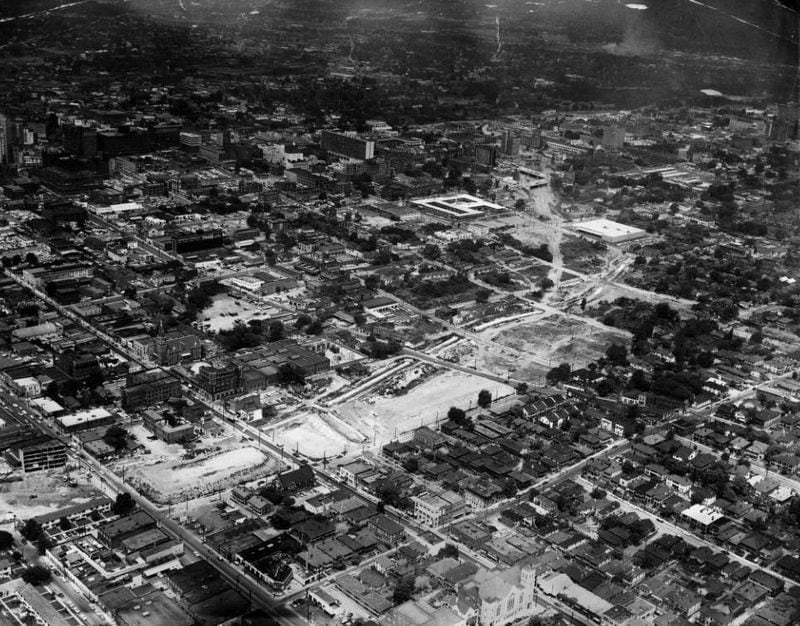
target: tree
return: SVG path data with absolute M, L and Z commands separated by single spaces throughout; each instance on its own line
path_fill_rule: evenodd
M 314 319 L 307 327 L 305 332 L 309 335 L 318 335 L 322 333 L 323 327 L 322 322 L 318 319 Z
M 459 550 L 457 546 L 450 543 L 446 543 L 444 547 L 441 548 L 436 557 L 440 559 L 444 558 L 448 558 L 459 559 Z
M 30 252 L 25 255 L 25 263 L 31 266 L 35 266 L 38 265 L 38 259 L 37 257 L 34 253 Z
M 277 379 L 278 383 L 284 385 L 301 384 L 301 385 L 305 383 L 305 378 L 301 371 L 298 370 L 288 363 L 284 363 L 279 366 Z
M 434 244 L 426 244 L 421 253 L 425 257 L 434 260 L 438 260 L 441 256 L 441 249 L 438 245 Z
M 378 485 L 375 492 L 382 502 L 391 506 L 396 506 L 400 503 L 401 493 L 397 484 L 389 480 L 385 480 Z
M 113 506 L 112 507 L 112 512 L 120 516 L 124 516 L 131 512 L 135 507 L 135 503 L 130 493 L 126 492 L 122 492 L 117 495 Z
M 292 524 L 290 519 L 291 511 L 284 507 L 282 507 L 276 511 L 270 519 L 270 521 L 274 528 L 281 530 L 285 530 L 291 527 Z
M 381 285 L 381 281 L 380 276 L 375 274 L 371 274 L 364 278 L 364 287 L 373 291 L 379 289 Z
M 311 317 L 305 314 L 300 314 L 297 318 L 295 324 L 295 328 L 299 330 L 305 326 L 309 325 L 312 321 Z
M 476 290 L 475 295 L 475 303 L 487 303 L 492 292 L 490 290 L 483 288 Z
M 540 291 L 544 292 L 553 287 L 555 283 L 549 278 L 544 276 L 539 283 Z
M 629 382 L 631 387 L 637 390 L 644 391 L 648 391 L 650 387 L 649 381 L 647 379 L 646 375 L 643 370 L 639 369 L 634 369 Z
M 409 457 L 402 461 L 402 466 L 406 471 L 410 473 L 414 473 L 418 471 L 419 467 L 419 459 L 415 457 Z
M 611 365 L 624 366 L 628 365 L 627 348 L 622 344 L 611 344 L 607 349 L 605 354 L 608 361 Z
M 504 481 L 503 484 L 501 494 L 506 498 L 512 498 L 516 495 L 518 491 L 517 486 L 514 480 L 509 478 Z
M 12 534 L 6 531 L 0 531 L 0 551 L 10 550 L 14 545 L 14 538 Z
M 33 543 L 43 536 L 43 530 L 41 524 L 35 519 L 32 518 L 25 521 L 20 531 L 21 536 L 25 539 Z
M 103 437 L 103 441 L 118 452 L 125 448 L 127 444 L 128 432 L 123 428 L 117 425 L 113 425 L 107 429 L 105 434 Z
M 43 534 L 35 543 L 37 548 L 38 553 L 41 555 L 45 555 L 52 545 L 51 541 L 48 537 Z
M 596 487 L 591 491 L 590 496 L 595 499 L 600 500 L 605 498 L 606 494 L 606 493 L 603 489 Z
M 282 322 L 278 320 L 275 320 L 270 323 L 269 330 L 268 341 L 271 342 L 277 341 L 284 338 L 284 326 Z
M 415 588 L 415 579 L 413 575 L 405 575 L 397 583 L 393 592 L 392 598 L 395 605 L 401 604 L 411 599 Z
M 46 567 L 39 565 L 33 565 L 24 570 L 21 577 L 25 582 L 33 586 L 37 586 L 48 583 L 52 578 L 50 570 Z
M 479 392 L 477 401 L 478 405 L 482 408 L 487 408 L 491 405 L 492 401 L 492 396 L 490 391 L 484 389 Z
M 259 495 L 267 500 L 274 505 L 279 505 L 284 503 L 284 493 L 279 488 L 274 485 L 267 485 L 258 490 Z
M 654 312 L 656 316 L 660 319 L 665 320 L 669 322 L 675 322 L 680 320 L 678 312 L 672 309 L 668 303 L 664 302 L 659 302 L 654 308 Z
M 45 395 L 57 402 L 61 399 L 57 382 L 52 380 L 47 386 L 45 391 Z
M 548 384 L 555 384 L 559 382 L 564 382 L 568 380 L 571 374 L 571 366 L 567 363 L 562 363 L 556 367 L 552 368 L 547 374 L 546 377 Z
M 451 421 L 458 425 L 464 425 L 467 423 L 466 412 L 459 408 L 455 407 L 451 407 L 448 411 L 447 418 Z

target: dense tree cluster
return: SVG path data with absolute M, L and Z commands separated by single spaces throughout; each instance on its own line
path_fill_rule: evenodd
M 129 436 L 128 431 L 123 427 L 116 425 L 111 425 L 106 431 L 103 437 L 104 442 L 118 452 L 126 448 Z

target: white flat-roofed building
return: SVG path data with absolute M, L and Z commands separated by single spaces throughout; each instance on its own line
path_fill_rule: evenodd
M 603 218 L 580 223 L 574 225 L 574 229 L 581 234 L 587 235 L 591 238 L 604 241 L 612 244 L 621 243 L 645 237 L 647 233 L 645 230 L 615 222 L 607 219 Z
M 134 212 L 142 210 L 142 205 L 136 202 L 124 203 L 116 204 L 105 207 L 91 207 L 90 210 L 94 213 L 100 215 L 114 215 Z
M 381 296 L 368 300 L 362 302 L 363 309 L 372 316 L 382 318 L 391 312 L 397 310 L 399 306 L 398 302 L 390 298 Z
M 431 527 L 438 527 L 449 522 L 453 519 L 464 514 L 469 510 L 463 497 L 451 491 L 438 494 L 428 493 L 411 497 L 414 504 L 414 517 L 422 523 Z
M 115 420 L 115 415 L 104 408 L 96 408 L 61 417 L 56 419 L 56 424 L 62 432 L 68 433 L 112 424 Z
M 553 573 L 537 580 L 537 586 L 548 596 L 560 598 L 565 604 L 576 609 L 585 615 L 600 616 L 612 609 L 614 605 L 574 582 L 570 578 L 566 573 Z
M 42 391 L 40 382 L 35 377 L 22 377 L 24 378 L 14 379 L 12 382 L 26 397 L 33 398 L 40 396 Z
M 327 615 L 332 617 L 337 615 L 342 612 L 341 603 L 323 588 L 314 588 L 309 593 L 309 598 L 323 610 Z
M 792 489 L 786 486 L 781 485 L 768 494 L 771 499 L 772 499 L 782 503 L 794 497 L 795 493 Z
M 38 410 L 41 414 L 47 417 L 54 417 L 63 413 L 65 409 L 57 402 L 47 397 L 42 397 L 31 400 L 31 402 Z
M 60 338 L 63 333 L 63 328 L 60 324 L 53 322 L 46 322 L 37 325 L 14 329 L 11 334 L 15 340 L 24 340 L 37 339 L 41 341 Z
M 264 284 L 264 281 L 251 276 L 243 276 L 239 277 L 233 277 L 227 280 L 230 285 L 245 291 L 252 293 L 259 292 Z
M 418 207 L 419 211 L 437 217 L 452 220 L 465 220 L 479 218 L 488 211 L 504 211 L 506 207 L 466 194 L 456 194 L 454 195 L 440 196 L 422 199 L 413 200 L 412 204 Z
M 719 509 L 698 503 L 684 510 L 681 515 L 688 520 L 692 526 L 706 532 L 717 522 L 724 518 L 724 516 Z
M 195 148 L 199 150 L 199 148 L 202 142 L 202 138 L 201 134 L 188 132 L 182 131 L 184 132 L 180 132 L 179 138 L 179 142 L 182 147 L 189 148 Z

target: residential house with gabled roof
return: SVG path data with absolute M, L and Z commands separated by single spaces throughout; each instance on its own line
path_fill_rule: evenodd
M 745 457 L 751 460 L 759 462 L 763 460 L 770 445 L 760 441 L 753 441 L 743 452 Z
M 781 473 L 792 475 L 797 473 L 800 466 L 800 458 L 794 454 L 790 453 L 783 453 L 774 456 L 771 461 Z
M 744 450 L 750 445 L 750 441 L 742 437 L 738 436 L 732 440 L 728 443 L 727 448 L 730 455 L 740 459 L 744 455 Z
M 688 496 L 691 491 L 692 481 L 686 477 L 673 474 L 667 476 L 665 481 L 666 485 L 682 496 Z
M 663 466 L 655 463 L 651 463 L 646 465 L 644 471 L 646 475 L 659 479 L 664 479 L 670 472 Z
M 646 492 L 645 497 L 645 502 L 651 506 L 662 507 L 667 498 L 673 493 L 667 485 L 660 483 Z

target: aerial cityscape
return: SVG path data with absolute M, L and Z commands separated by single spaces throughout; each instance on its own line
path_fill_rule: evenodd
M 28 0 L 0 3 L 0 626 L 386 625 L 391 626 L 793 626 L 800 621 L 800 7 L 794 0 L 263 0 Z

